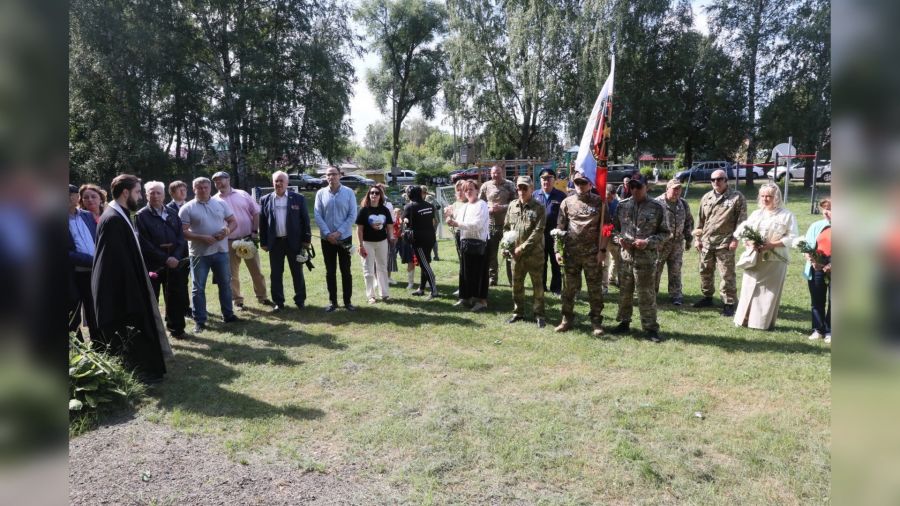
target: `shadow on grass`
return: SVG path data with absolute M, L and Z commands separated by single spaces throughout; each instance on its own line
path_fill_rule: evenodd
M 232 391 L 223 387 L 240 377 L 240 372 L 216 360 L 184 353 L 176 356 L 170 365 L 170 372 L 165 383 L 162 384 L 150 394 L 157 399 L 157 406 L 167 411 L 171 411 L 177 408 L 188 413 L 198 413 L 206 416 L 251 419 L 285 416 L 299 420 L 309 420 L 321 418 L 326 414 L 320 409 L 291 404 L 280 407 L 263 402 L 250 396 Z
M 712 336 L 666 331 L 664 328 L 662 332 L 666 338 L 691 344 L 718 347 L 730 352 L 761 353 L 783 353 L 787 354 L 798 353 L 822 355 L 831 353 L 831 348 L 802 341 L 778 341 L 772 340 L 765 334 L 759 340 L 728 336 Z M 758 331 L 764 333 L 766 331 Z
M 296 347 L 308 345 L 317 345 L 327 349 L 338 350 L 346 349 L 347 345 L 338 341 L 334 335 L 322 333 L 312 334 L 288 324 L 292 321 L 298 324 L 312 323 L 303 317 L 308 308 L 302 311 L 296 310 L 292 312 L 287 310 L 274 316 L 270 315 L 268 321 L 247 321 L 241 324 L 216 329 L 218 332 L 250 337 L 267 341 L 280 346 Z M 234 343 L 218 343 L 221 345 Z M 275 322 L 270 320 L 276 318 Z
M 194 343 L 206 346 L 204 347 L 193 347 L 190 351 L 233 364 L 268 364 L 284 366 L 295 366 L 303 364 L 288 357 L 283 350 L 250 346 L 243 344 L 231 342 L 226 342 L 195 336 L 190 340 Z

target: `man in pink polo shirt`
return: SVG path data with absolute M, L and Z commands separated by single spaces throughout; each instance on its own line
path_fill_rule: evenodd
M 231 288 L 233 303 L 237 309 L 244 309 L 244 300 L 240 290 L 240 282 L 239 269 L 241 261 L 232 247 L 233 241 L 250 237 L 254 241 L 258 241 L 259 219 L 260 207 L 248 193 L 242 190 L 232 188 L 230 184 L 230 176 L 227 172 L 219 171 L 213 175 L 213 180 L 218 192 L 213 198 L 225 201 L 233 209 L 236 226 L 228 236 L 228 251 L 230 263 L 231 279 Z M 244 260 L 250 274 L 253 284 L 254 292 L 259 303 L 266 306 L 273 306 L 272 302 L 268 299 L 265 279 L 261 271 L 260 257 L 258 251 L 253 258 Z

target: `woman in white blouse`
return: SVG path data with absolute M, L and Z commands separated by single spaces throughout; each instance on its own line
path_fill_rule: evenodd
M 745 228 L 750 227 L 757 229 L 765 240 L 764 244 L 756 247 L 749 241 L 745 241 L 745 247 L 756 250 L 756 261 L 747 265 L 743 274 L 741 291 L 734 319 L 735 325 L 758 329 L 768 330 L 774 328 L 787 271 L 789 255 L 789 250 L 798 239 L 798 228 L 796 217 L 788 210 L 783 207 L 781 192 L 776 184 L 768 182 L 760 187 L 758 201 L 759 208 L 750 215 L 747 220 L 738 225 L 733 236 L 739 239 Z
M 474 181 L 470 180 L 465 182 L 462 188 L 467 202 L 456 207 L 453 217 L 447 220 L 447 224 L 458 229 L 460 234 L 460 255 L 459 300 L 453 305 L 460 306 L 474 301 L 472 308 L 473 313 L 483 311 L 487 306 L 488 278 L 488 261 L 486 253 L 486 243 L 489 233 L 489 214 L 486 202 L 478 198 L 478 184 Z

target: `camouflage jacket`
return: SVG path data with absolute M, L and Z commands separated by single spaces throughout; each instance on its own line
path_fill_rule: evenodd
M 567 231 L 565 244 L 568 251 L 589 254 L 596 254 L 599 249 L 599 243 L 601 232 L 601 211 L 604 216 L 604 223 L 610 223 L 610 217 L 605 204 L 598 195 L 591 193 L 575 194 L 568 197 L 561 203 L 556 228 Z
M 479 193 L 479 198 L 490 204 L 506 206 L 498 210 L 489 214 L 489 223 L 492 233 L 501 230 L 504 224 L 508 206 L 511 202 L 517 199 L 517 190 L 515 185 L 508 180 L 504 180 L 499 186 L 492 180 L 484 183 L 481 187 Z
M 688 247 L 692 240 L 692 231 L 694 227 L 694 221 L 690 211 L 689 205 L 685 199 L 681 198 L 676 203 L 668 202 L 665 198 L 665 193 L 654 199 L 664 206 L 668 214 L 670 229 L 672 233 L 670 241 L 675 242 L 679 242 L 684 241 Z
M 638 203 L 632 197 L 619 202 L 616 214 L 613 220 L 613 240 L 615 244 L 621 245 L 623 238 L 631 241 L 638 239 L 646 239 L 648 243 L 646 250 L 656 251 L 664 240 L 668 240 L 671 236 L 668 215 L 664 205 L 653 199 L 647 198 L 642 202 Z M 623 258 L 625 252 L 623 247 Z
M 505 218 L 504 231 L 514 230 L 519 234 L 515 247 L 521 247 L 522 254 L 539 256 L 543 262 L 545 217 L 545 210 L 543 205 L 533 198 L 524 204 L 517 199 L 510 204 Z
M 737 225 L 747 219 L 747 207 L 745 199 L 741 193 L 728 188 L 722 195 L 716 195 L 713 190 L 703 196 L 701 200 L 697 227 L 703 231 L 699 241 L 703 249 L 718 249 L 727 248 Z

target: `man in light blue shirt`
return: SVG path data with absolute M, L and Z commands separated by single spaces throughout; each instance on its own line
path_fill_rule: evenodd
M 314 208 L 314 219 L 320 231 L 322 251 L 326 269 L 326 281 L 329 294 L 330 304 L 325 308 L 325 312 L 334 312 L 337 306 L 337 293 L 336 270 L 338 258 L 340 263 L 344 307 L 349 311 L 356 311 L 351 302 L 352 290 L 351 259 L 352 237 L 352 228 L 357 216 L 357 204 L 354 191 L 340 184 L 341 171 L 334 167 L 329 167 L 324 174 L 329 185 L 317 191 Z

